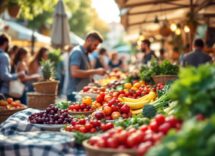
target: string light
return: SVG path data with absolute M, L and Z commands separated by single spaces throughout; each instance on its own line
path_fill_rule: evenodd
M 175 32 L 177 34 L 175 35 L 180 35 L 181 33 L 181 31 L 178 27 Z
M 172 31 L 176 31 L 177 27 L 178 26 L 174 23 L 173 22 L 170 26 L 170 28 Z
M 191 32 L 190 31 L 190 29 L 187 25 L 184 27 L 184 31 L 187 33 Z

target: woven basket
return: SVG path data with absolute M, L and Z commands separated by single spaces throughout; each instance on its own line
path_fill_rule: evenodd
M 40 109 L 42 110 L 47 108 L 49 106 L 47 105 L 53 104 L 55 103 L 56 95 L 54 94 L 44 94 L 33 92 L 31 93 L 27 93 L 28 107 L 31 108 Z
M 152 77 L 155 83 L 164 83 L 164 84 L 168 82 L 168 81 L 172 81 L 177 79 L 177 75 L 156 75 Z
M 115 149 L 101 148 L 97 148 L 88 144 L 88 140 L 85 140 L 83 143 L 83 145 L 86 150 L 86 152 L 87 156 L 112 156 L 118 154 L 126 154 L 130 156 L 136 156 L 137 154 L 137 152 L 133 149 L 127 149 L 119 150 Z
M 21 111 L 27 108 L 25 105 L 24 108 L 22 108 L 11 110 L 0 110 L 0 123 L 4 122 L 8 117 L 19 111 Z
M 42 81 L 44 82 L 39 82 L 33 83 L 34 88 L 36 92 L 40 93 L 49 94 L 57 94 L 58 90 L 58 87 L 59 81 Z

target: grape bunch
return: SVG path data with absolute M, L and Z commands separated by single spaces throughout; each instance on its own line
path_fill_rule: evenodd
M 69 115 L 68 110 L 61 110 L 57 108 L 53 105 L 50 105 L 45 111 L 37 113 L 32 114 L 29 118 L 30 123 L 37 124 L 67 124 L 71 122 L 72 120 L 72 119 Z

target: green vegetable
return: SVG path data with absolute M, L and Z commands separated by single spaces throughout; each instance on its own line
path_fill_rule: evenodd
M 147 156 L 200 156 L 214 156 L 215 152 L 215 115 L 213 115 L 210 119 L 203 121 L 198 121 L 194 119 L 187 121 L 179 132 L 174 131 L 170 131 L 166 137 L 158 144 L 154 146 L 150 149 L 146 155 Z
M 93 136 L 95 136 L 95 134 L 93 133 L 88 133 L 74 132 L 75 142 L 77 144 L 81 145 L 83 141 L 88 139 Z
M 152 83 L 153 81 L 152 76 L 157 75 L 177 75 L 178 71 L 179 71 L 179 67 L 176 65 L 171 64 L 169 61 L 165 60 L 159 65 L 157 61 L 155 60 L 153 60 L 150 67 L 144 66 L 142 67 L 140 75 L 140 78 L 145 81 L 149 83 Z
M 61 109 L 66 109 L 70 106 L 70 102 L 66 101 L 62 101 L 58 103 L 57 102 L 56 106 Z
M 160 98 L 153 102 L 144 106 L 143 111 L 142 113 L 144 117 L 151 118 L 155 116 L 160 109 L 162 109 L 162 110 L 166 107 L 167 107 L 170 101 L 170 99 L 168 93 L 165 94 L 160 97 Z
M 178 102 L 178 108 L 176 112 L 176 115 L 181 118 L 188 118 L 197 114 L 202 114 L 205 116 L 209 116 L 215 113 L 215 65 L 211 65 L 207 64 L 209 65 L 204 65 L 197 67 L 199 68 L 191 67 L 185 68 L 180 71 L 179 75 L 179 79 L 175 81 L 170 90 L 170 97 Z

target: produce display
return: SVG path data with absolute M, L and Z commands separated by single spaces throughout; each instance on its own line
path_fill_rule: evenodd
M 177 75 L 179 71 L 179 67 L 176 65 L 171 64 L 169 61 L 164 61 L 160 64 L 156 61 L 155 60 L 151 62 L 151 67 L 143 66 L 141 70 L 140 78 L 145 81 L 148 82 L 152 83 L 153 81 L 152 76 L 159 75 Z
M 61 110 L 56 107 L 53 105 L 49 105 L 49 107 L 44 111 L 37 113 L 32 114 L 29 118 L 30 123 L 35 124 L 66 124 L 71 123 L 72 119 L 73 118 L 69 116 L 68 110 Z
M 151 121 L 149 125 L 143 125 L 138 128 L 139 129 L 132 128 L 124 130 L 121 128 L 115 128 L 108 131 L 99 136 L 94 136 L 89 139 L 88 142 L 91 146 L 94 146 L 100 148 L 109 148 L 122 150 L 125 149 L 137 149 L 139 155 L 140 154 L 145 154 L 153 145 L 157 143 L 168 133 L 170 129 L 180 129 L 181 123 L 182 122 L 173 117 L 167 117 L 167 118 L 162 115 L 157 115 L 154 120 Z
M 26 106 L 22 104 L 21 103 L 20 101 L 16 100 L 15 101 L 11 98 L 7 98 L 6 100 L 0 100 L 0 110 L 10 110 L 21 109 L 26 108 Z
M 114 127 L 115 126 L 111 123 L 102 123 L 101 121 L 97 120 L 78 119 L 74 119 L 71 121 L 71 125 L 66 125 L 64 129 L 66 131 L 71 132 L 75 132 L 90 133 L 103 132 L 108 130 Z

